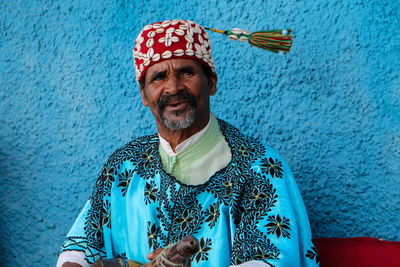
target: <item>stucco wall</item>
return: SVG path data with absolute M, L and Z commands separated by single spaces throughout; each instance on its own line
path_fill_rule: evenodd
M 279 56 L 242 43 L 232 42 L 222 35 L 210 33 L 219 81 L 217 95 L 212 98 L 212 109 L 215 114 L 280 151 L 292 168 L 305 201 L 315 237 L 371 236 L 400 241 L 400 29 L 400 11 L 396 1 L 385 0 L 349 1 L 233 1 L 227 0 L 215 1 L 94 1 L 4 1 L 0 2 L 0 178 L 0 266 L 53 266 L 56 261 L 56 254 L 67 232 L 89 195 L 100 168 L 112 152 L 133 138 L 155 132 L 155 127 L 150 111 L 142 106 L 135 81 L 131 51 L 137 34 L 145 24 L 165 19 L 182 18 L 194 20 L 205 26 L 226 29 L 239 27 L 253 31 L 291 26 L 295 37 L 292 51 L 287 56 Z

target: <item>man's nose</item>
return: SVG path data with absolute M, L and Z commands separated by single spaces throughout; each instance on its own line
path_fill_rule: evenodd
M 183 89 L 183 85 L 180 79 L 174 75 L 172 75 L 169 77 L 164 90 L 165 93 L 168 93 L 172 95 L 176 95 L 179 91 Z

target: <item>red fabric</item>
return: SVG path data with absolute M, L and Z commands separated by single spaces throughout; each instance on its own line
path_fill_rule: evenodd
M 176 58 L 191 59 L 195 60 L 215 72 L 215 68 L 211 53 L 211 44 L 208 36 L 203 27 L 192 21 L 174 19 L 176 20 L 168 20 L 151 24 L 144 27 L 137 38 L 133 52 L 136 74 L 137 81 L 141 80 L 149 67 L 154 64 L 164 60 Z
M 369 237 L 356 237 L 352 238 L 317 238 L 313 239 L 313 242 L 316 247 L 320 257 L 320 267 L 345 267 L 349 266 L 354 267 L 400 267 L 400 242 L 388 241 L 382 241 L 378 239 Z

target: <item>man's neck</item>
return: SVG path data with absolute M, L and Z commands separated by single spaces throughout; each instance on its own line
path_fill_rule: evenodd
M 210 120 L 211 116 L 209 114 L 208 119 L 201 121 L 203 122 L 198 122 L 194 121 L 192 125 L 188 128 L 174 131 L 167 128 L 159 128 L 159 135 L 167 141 L 170 145 L 173 151 L 175 152 L 176 147 L 183 142 L 192 136 L 204 129 L 208 124 Z

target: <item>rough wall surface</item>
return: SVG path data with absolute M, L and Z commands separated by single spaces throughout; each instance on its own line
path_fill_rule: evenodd
M 133 138 L 156 131 L 151 112 L 142 106 L 135 80 L 131 52 L 137 34 L 145 24 L 171 18 L 191 19 L 203 25 L 224 29 L 239 27 L 252 31 L 285 27 L 292 27 L 295 37 L 292 51 L 286 57 L 272 54 L 244 43 L 235 43 L 218 34 L 210 34 L 219 78 L 218 93 L 212 99 L 212 109 L 215 114 L 280 151 L 292 167 L 308 210 L 314 237 L 371 236 L 400 241 L 400 27 L 400 10 L 396 1 L 385 0 L 347 1 L 243 1 L 217 0 L 207 1 L 126 1 L 122 0 L 106 1 L 4 1 L 0 2 L 0 206 L 0 266 L 54 266 L 56 254 L 66 234 L 89 195 L 99 170 L 112 152 Z

